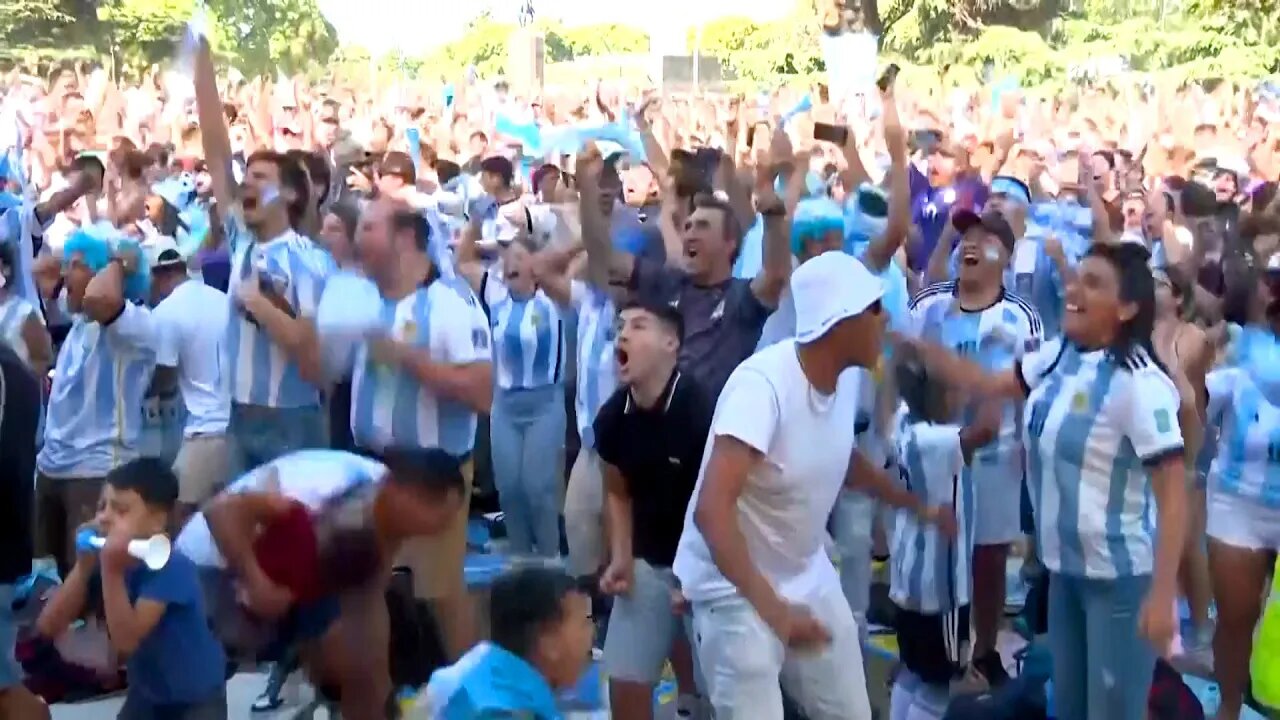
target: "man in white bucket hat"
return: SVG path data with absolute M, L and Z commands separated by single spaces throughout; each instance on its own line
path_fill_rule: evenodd
M 673 566 L 684 596 L 691 602 L 698 656 L 717 718 L 780 720 L 784 713 L 779 679 L 810 720 L 862 720 L 871 716 L 862 667 L 858 628 L 825 547 L 826 524 L 839 491 L 848 481 L 859 386 L 858 375 L 846 369 L 875 367 L 881 355 L 885 320 L 881 311 L 882 282 L 857 259 L 842 252 L 827 252 L 799 265 L 790 279 L 796 312 L 796 336 L 766 348 L 743 362 L 732 374 L 719 398 L 711 429 L 710 448 L 703 462 Z

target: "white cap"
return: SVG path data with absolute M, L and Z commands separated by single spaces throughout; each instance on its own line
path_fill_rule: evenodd
M 147 239 L 142 245 L 149 265 L 153 269 L 178 264 L 185 261 L 175 239 L 169 236 L 157 235 Z
M 841 251 L 828 251 L 801 264 L 793 273 L 789 282 L 796 313 L 796 339 L 800 344 L 810 343 L 820 338 L 841 320 L 858 315 L 883 297 L 884 291 L 883 282 L 854 257 Z

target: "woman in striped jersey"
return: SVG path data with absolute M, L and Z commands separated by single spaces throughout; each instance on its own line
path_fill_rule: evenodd
M 1280 547 L 1280 407 L 1268 401 L 1247 362 L 1215 369 L 1206 379 L 1209 422 L 1218 428 L 1219 436 L 1208 485 L 1207 532 L 1209 536 L 1209 560 L 1218 619 L 1213 640 L 1214 666 L 1222 697 L 1218 720 L 1236 720 L 1241 711 L 1244 695 L 1249 683 L 1249 664 L 1253 643 L 1253 636 L 1262 608 L 1263 591 L 1274 554 Z M 1261 273 L 1253 270 L 1235 280 L 1241 290 L 1228 289 L 1228 295 L 1247 298 L 1241 313 L 1247 324 L 1275 332 L 1280 308 L 1280 269 L 1280 254 L 1258 264 L 1266 269 Z
M 517 202 L 503 207 L 497 225 L 501 257 L 493 267 L 483 268 L 475 250 L 476 225 L 468 229 L 458 253 L 458 272 L 469 281 L 490 316 L 496 389 L 490 421 L 491 449 L 495 482 L 512 551 L 558 558 L 560 551 L 559 513 L 566 420 L 562 381 L 563 349 L 562 317 L 558 306 L 537 284 L 532 255 L 538 250 L 533 238 L 533 222 L 528 210 Z
M 950 505 L 955 511 L 956 538 L 948 539 L 933 526 L 921 523 L 912 513 L 898 510 L 891 548 L 890 597 L 898 607 L 896 632 L 903 667 L 894 679 L 889 720 L 913 720 L 942 717 L 947 706 L 950 683 L 959 677 L 970 657 L 969 607 L 971 598 L 974 509 L 973 475 L 962 471 L 973 459 L 975 450 L 996 439 L 1002 420 L 1002 403 L 985 403 L 970 425 L 950 424 L 962 406 L 958 396 L 932 378 L 920 364 L 901 362 L 895 369 L 896 384 L 905 402 L 897 417 L 897 463 L 902 484 L 926 506 Z
M 1043 563 L 1050 572 L 1049 629 L 1058 719 L 1144 718 L 1157 653 L 1166 651 L 1176 628 L 1172 612 L 1186 519 L 1184 444 L 1178 419 L 1180 403 L 1177 387 L 1150 345 L 1155 315 L 1155 284 L 1148 265 L 1149 253 L 1138 244 L 1095 244 L 1086 255 L 1065 292 L 1064 336 L 1019 359 L 1010 371 L 991 374 L 937 346 L 915 343 L 929 363 L 951 385 L 971 388 L 983 396 L 1025 398 L 1024 420 L 1027 471 Z

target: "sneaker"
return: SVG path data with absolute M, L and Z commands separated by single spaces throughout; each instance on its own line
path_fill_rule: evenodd
M 277 663 L 272 665 L 268 673 L 267 682 L 263 692 L 251 705 L 251 712 L 258 713 L 270 712 L 278 709 L 284 705 L 283 690 L 289 674 L 285 666 Z
M 993 650 L 982 656 L 973 658 L 971 662 L 972 667 L 979 672 L 991 688 L 998 688 L 1010 679 L 1003 663 L 1003 659 L 999 652 Z
M 710 717 L 709 706 L 707 702 L 700 696 L 696 695 L 680 694 L 677 698 L 676 718 L 679 720 L 705 720 Z

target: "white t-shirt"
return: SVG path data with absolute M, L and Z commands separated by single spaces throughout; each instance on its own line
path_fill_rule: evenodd
M 242 476 L 227 487 L 223 493 L 274 492 L 297 501 L 313 511 L 319 511 L 327 502 L 360 483 L 381 483 L 387 473 L 386 467 L 377 461 L 348 452 L 324 449 L 293 451 Z M 193 516 L 180 533 L 174 547 L 200 567 L 225 567 L 225 560 L 216 547 L 204 513 L 200 512 Z
M 853 419 L 857 410 L 860 375 L 852 369 L 841 374 L 835 394 L 825 397 L 812 388 L 801 369 L 794 340 L 784 340 L 751 356 L 734 370 L 720 395 L 697 484 L 689 505 L 673 568 L 686 597 L 695 601 L 708 601 L 735 595 L 737 590 L 714 564 L 708 545 L 692 519 L 716 436 L 734 437 L 764 454 L 762 461 L 752 468 L 738 503 L 739 521 L 753 562 L 780 595 L 792 602 L 806 602 L 820 589 L 838 583 L 838 576 L 825 550 L 826 524 L 844 482 L 855 442 Z
M 179 386 L 188 414 L 184 435 L 190 437 L 199 434 L 220 434 L 225 432 L 229 421 L 230 401 L 228 374 L 224 366 L 223 345 L 229 314 L 229 308 L 225 293 L 196 280 L 188 280 L 178 286 L 156 306 L 152 314 L 156 335 L 157 365 L 178 368 Z

